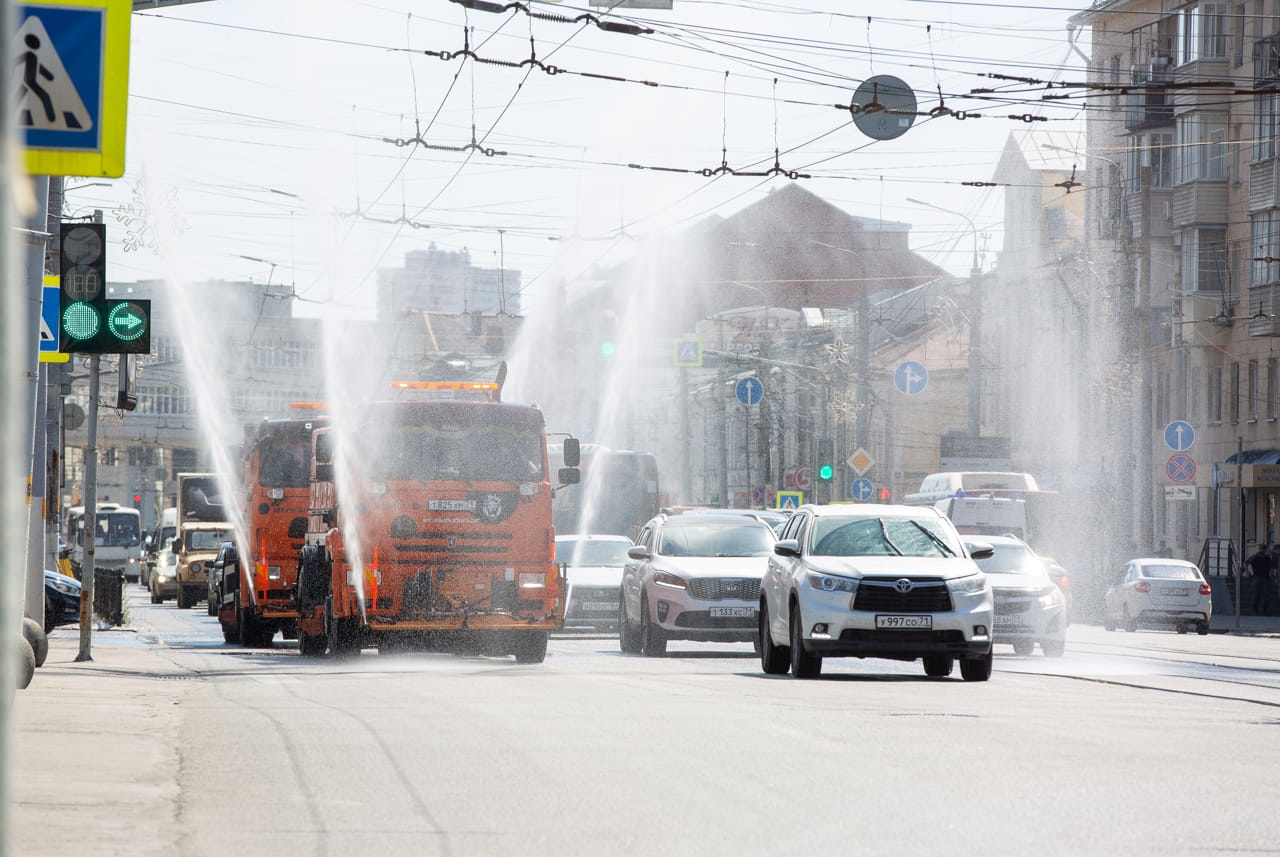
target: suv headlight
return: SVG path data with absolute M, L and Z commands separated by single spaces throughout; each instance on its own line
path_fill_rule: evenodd
M 688 584 L 684 579 L 676 575 L 665 572 L 655 572 L 653 576 L 653 582 L 657 585 L 665 586 L 673 588 L 687 589 Z
M 1054 606 L 1062 603 L 1062 593 L 1057 587 L 1045 590 L 1039 595 L 1038 600 L 1039 606 L 1046 608 Z
M 55 590 L 65 595 L 74 596 L 78 596 L 80 592 L 80 587 L 61 580 L 53 580 L 52 584 Z
M 952 592 L 956 594 L 979 594 L 987 589 L 987 580 L 985 574 L 981 573 L 976 574 L 948 581 L 948 585 Z
M 855 593 L 858 587 L 858 581 L 847 578 L 810 571 L 807 575 L 807 581 L 810 587 L 823 592 L 838 592 Z

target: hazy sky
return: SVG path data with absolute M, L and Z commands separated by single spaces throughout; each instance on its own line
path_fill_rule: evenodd
M 964 219 L 907 202 L 910 197 L 962 212 L 987 234 L 986 269 L 999 249 L 1002 190 L 962 185 L 990 179 L 1009 133 L 1024 129 L 1071 131 L 1083 128 L 1082 101 L 1043 102 L 1041 89 L 984 76 L 991 72 L 1050 81 L 1083 79 L 1082 60 L 1068 45 L 1066 19 L 1082 7 L 918 0 L 849 3 L 677 0 L 672 10 L 612 14 L 567 3 L 531 3 L 534 13 L 572 17 L 585 13 L 650 26 L 653 34 L 631 35 L 532 17 L 518 7 L 499 15 L 440 0 L 212 0 L 133 15 L 126 176 L 105 186 L 82 186 L 67 195 L 74 214 L 104 209 L 112 248 L 109 278 L 118 282 L 155 277 L 248 279 L 296 284 L 302 315 L 310 302 L 332 302 L 367 315 L 378 268 L 395 267 L 414 248 L 468 249 L 475 264 L 520 269 L 527 307 L 552 283 L 589 275 L 592 264 L 616 262 L 635 252 L 640 239 L 688 225 L 712 213 L 731 214 L 789 179 L 696 174 L 722 165 L 756 173 L 778 165 L 813 177 L 799 182 L 853 215 L 913 223 L 913 249 L 958 275 L 967 273 L 974 241 Z M 982 118 L 923 117 L 899 139 L 875 142 L 856 128 L 847 106 L 861 82 L 878 74 L 900 77 L 915 90 L 922 112 L 944 105 Z M 691 174 L 629 168 L 629 164 L 695 171 Z M 998 90 L 998 100 L 970 95 L 974 89 Z M 468 47 L 475 57 L 432 55 Z M 1048 121 L 1022 122 L 1009 115 L 1045 116 Z

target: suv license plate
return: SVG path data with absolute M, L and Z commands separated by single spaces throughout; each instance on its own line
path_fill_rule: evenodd
M 932 615 L 875 615 L 875 624 L 877 629 L 932 629 Z
M 749 607 L 710 607 L 710 616 L 713 618 L 751 618 L 755 616 L 755 608 Z

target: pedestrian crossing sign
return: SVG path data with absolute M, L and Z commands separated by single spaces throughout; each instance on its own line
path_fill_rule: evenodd
M 799 508 L 803 503 L 803 492 L 797 491 L 778 491 L 776 494 L 776 508 L 781 509 L 794 510 Z
M 26 171 L 31 174 L 118 177 L 123 175 L 128 76 L 131 0 L 41 0 L 17 4 L 17 28 L 12 38 L 9 90 L 14 96 L 12 118 L 24 152 Z
M 674 367 L 679 368 L 698 368 L 702 366 L 702 352 L 700 339 L 694 338 L 683 338 L 675 340 L 674 355 Z

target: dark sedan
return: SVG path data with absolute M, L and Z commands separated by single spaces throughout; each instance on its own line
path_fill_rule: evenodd
M 77 623 L 79 619 L 81 583 L 74 578 L 47 569 L 44 573 L 45 595 L 45 632 L 51 632 L 56 626 Z

